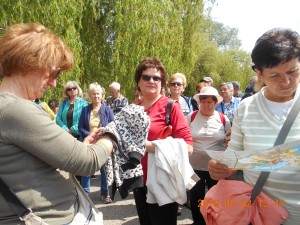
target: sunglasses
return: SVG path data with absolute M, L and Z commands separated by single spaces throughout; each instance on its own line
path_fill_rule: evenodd
M 169 85 L 174 86 L 179 86 L 179 87 L 183 85 L 182 83 L 178 82 L 173 82 Z
M 73 91 L 77 90 L 77 87 L 71 87 L 73 88 L 68 88 L 65 90 L 69 91 L 73 90 Z
M 156 76 L 143 75 L 141 76 L 144 81 L 150 81 L 152 77 L 153 81 L 158 82 L 160 82 L 162 79 L 162 77 Z
M 61 73 L 61 69 L 59 68 L 53 67 L 51 72 L 49 74 L 51 78 L 51 79 L 56 80 L 60 74 Z

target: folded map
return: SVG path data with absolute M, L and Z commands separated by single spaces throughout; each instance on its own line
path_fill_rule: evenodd
M 223 151 L 211 151 L 207 150 L 206 152 L 211 158 L 216 160 L 224 164 L 228 165 L 229 168 L 233 168 L 239 170 L 250 170 L 269 171 L 284 168 L 300 167 L 300 141 L 295 141 L 288 143 L 282 144 L 269 149 L 264 150 L 250 151 L 233 151 L 229 150 Z

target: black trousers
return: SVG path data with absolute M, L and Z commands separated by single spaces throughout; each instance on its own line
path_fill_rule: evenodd
M 205 196 L 205 188 L 207 184 L 208 189 L 209 189 L 216 184 L 217 184 L 218 181 L 213 180 L 210 176 L 208 171 L 205 171 L 195 170 L 195 172 L 199 177 L 200 179 L 196 184 L 190 191 L 190 201 L 192 216 L 194 222 L 193 225 L 206 225 L 205 221 L 200 211 L 200 208 L 201 200 L 203 200 Z
M 146 201 L 147 187 L 145 186 L 141 188 L 135 188 L 133 191 L 138 215 L 139 219 L 140 225 L 176 225 L 177 223 L 177 215 L 178 205 L 176 202 L 160 206 L 157 204 L 148 204 Z

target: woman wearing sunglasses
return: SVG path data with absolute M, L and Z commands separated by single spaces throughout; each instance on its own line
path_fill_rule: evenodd
M 187 96 L 183 96 L 183 92 L 184 92 L 187 85 L 187 80 L 185 75 L 181 73 L 175 73 L 170 79 L 169 84 L 170 90 L 170 94 L 171 92 L 170 98 L 179 102 L 182 110 L 185 116 L 187 116 L 189 113 L 194 111 L 198 109 L 198 105 L 196 101 L 192 98 Z
M 81 138 L 81 134 L 78 128 L 78 125 L 82 109 L 89 104 L 88 103 L 87 101 L 81 98 L 82 94 L 82 89 L 81 89 L 76 81 L 69 81 L 65 84 L 64 89 L 64 95 L 65 99 L 61 104 L 58 112 L 56 118 L 56 123 L 66 131 L 76 138 L 78 140 L 82 139 Z
M 170 99 L 160 94 L 162 87 L 166 86 L 167 74 L 165 68 L 159 59 L 153 57 L 144 59 L 137 67 L 135 75 L 135 82 L 143 97 L 142 101 L 140 105 L 144 107 L 146 112 L 150 118 L 151 123 L 148 138 L 146 151 L 153 154 L 156 151 L 152 141 L 159 139 L 159 133 L 168 125 L 166 121 L 167 105 Z M 177 213 L 178 205 L 175 201 L 161 206 L 157 204 L 151 204 L 146 202 L 147 187 L 146 186 L 134 189 L 134 196 L 140 223 L 142 225 L 176 225 L 177 221 Z M 171 109 L 170 116 L 170 123 L 173 128 L 172 135 L 173 138 L 182 138 L 187 145 L 189 153 L 192 153 L 192 136 L 186 120 L 178 102 L 174 102 Z M 141 162 L 142 164 L 144 175 L 144 185 L 147 181 L 147 174 L 148 154 L 146 153 Z

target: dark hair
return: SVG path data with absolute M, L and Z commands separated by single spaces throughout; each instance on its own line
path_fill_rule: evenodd
M 238 89 L 240 89 L 240 83 L 237 81 L 232 81 L 233 88 L 234 87 Z
M 59 105 L 59 103 L 57 99 L 50 99 L 48 102 L 49 107 L 52 108 L 60 106 Z
M 252 61 L 254 64 L 253 68 L 262 71 L 264 67 L 269 68 L 274 67 L 280 64 L 280 63 L 284 63 L 296 58 L 300 58 L 300 37 L 298 33 L 292 30 L 288 29 L 275 28 L 266 32 L 260 37 L 258 39 L 251 54 Z
M 153 57 L 150 57 L 145 59 L 140 62 L 136 69 L 135 76 L 135 81 L 137 86 L 142 74 L 142 72 L 150 68 L 155 68 L 159 71 L 160 71 L 162 79 L 161 82 L 161 86 L 164 87 L 166 86 L 167 77 L 167 73 L 164 66 L 161 61 L 157 58 Z
M 211 97 L 214 102 L 217 103 L 218 103 L 218 100 L 216 96 L 212 95 L 199 95 L 199 101 L 201 104 L 201 101 L 206 99 L 210 97 Z

